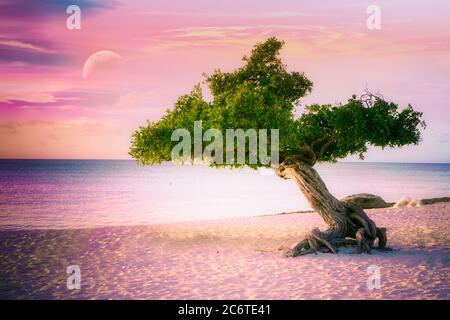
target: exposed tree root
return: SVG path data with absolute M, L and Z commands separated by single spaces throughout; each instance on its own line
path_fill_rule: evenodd
M 381 251 L 392 251 L 392 249 L 385 247 L 386 241 L 386 232 L 381 230 L 386 228 L 377 228 L 377 233 L 382 232 L 384 238 L 378 238 L 378 245 L 374 247 L 374 238 L 368 238 L 364 228 L 360 228 L 356 233 L 354 238 L 347 237 L 343 238 L 336 238 L 331 240 L 323 235 L 327 233 L 320 232 L 318 229 L 313 229 L 305 238 L 288 249 L 286 251 L 285 255 L 288 257 L 293 257 L 316 253 L 318 252 L 327 253 L 331 253 L 335 254 L 339 253 L 339 248 L 344 247 L 354 247 L 355 249 L 352 253 L 366 253 L 371 254 L 373 249 Z
M 311 231 L 304 239 L 293 246 L 288 251 L 286 255 L 291 257 L 320 252 L 327 252 L 335 254 L 339 252 L 339 247 L 355 247 L 355 253 L 371 253 L 372 249 L 387 250 L 386 245 L 387 241 L 386 228 L 378 228 L 373 221 L 369 219 L 362 209 L 353 205 L 344 204 L 346 218 L 345 220 L 345 227 L 337 226 L 331 227 L 323 232 L 316 228 Z M 378 241 L 376 247 L 373 245 Z
M 355 246 L 355 253 L 370 253 L 374 247 L 374 243 L 378 241 L 376 249 L 385 250 L 387 242 L 386 228 L 378 228 L 373 220 L 368 217 L 364 210 L 354 204 L 341 202 L 331 195 L 318 174 L 310 165 L 303 162 L 295 161 L 285 161 L 280 166 L 277 172 L 278 175 L 284 178 L 293 178 L 297 183 L 311 206 L 323 219 L 329 228 L 322 232 L 317 228 L 313 230 L 302 240 L 289 249 L 286 256 L 297 256 L 320 252 L 338 253 L 338 247 L 347 246 Z

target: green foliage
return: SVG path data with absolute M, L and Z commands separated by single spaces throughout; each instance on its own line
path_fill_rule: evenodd
M 368 145 L 383 147 L 398 147 L 409 144 L 417 144 L 420 140 L 420 128 L 426 125 L 421 119 L 422 113 L 415 111 L 410 105 L 401 111 L 396 103 L 385 101 L 382 97 L 366 94 L 358 99 L 355 95 L 344 104 L 332 105 L 311 105 L 306 107 L 304 112 L 298 119 L 293 116 L 293 108 L 298 105 L 300 99 L 311 91 L 312 83 L 303 73 L 289 72 L 279 58 L 279 51 L 285 43 L 275 38 L 271 38 L 255 46 L 250 57 L 243 57 L 244 65 L 230 73 L 218 70 L 205 78 L 213 97 L 213 102 L 207 102 L 203 99 L 200 86 L 196 85 L 190 93 L 179 98 L 172 110 L 168 110 L 165 116 L 157 122 L 148 122 L 146 126 L 140 127 L 133 135 L 130 155 L 142 164 L 155 164 L 170 160 L 172 147 L 179 142 L 171 141 L 171 134 L 175 129 L 184 128 L 190 131 L 193 137 L 194 121 L 202 120 L 203 129 L 216 128 L 225 133 L 225 129 L 279 129 L 280 141 L 280 162 L 289 157 L 301 159 L 309 157 L 312 165 L 317 161 L 327 161 L 332 162 L 352 154 L 358 154 L 361 158 L 367 150 Z M 314 152 L 305 153 L 305 148 Z
M 421 119 L 422 113 L 416 111 L 410 106 L 400 111 L 397 104 L 386 101 L 380 97 L 368 94 L 370 100 L 358 99 L 354 96 L 347 103 L 334 106 L 330 105 L 311 105 L 307 107 L 306 111 L 296 122 L 298 123 L 297 140 L 313 146 L 316 141 L 318 146 L 313 148 L 319 161 L 329 161 L 333 162 L 352 154 L 358 154 L 362 159 L 369 145 L 381 147 L 398 147 L 409 144 L 417 144 L 420 140 L 420 127 L 425 127 L 425 123 Z M 319 154 L 321 147 L 330 140 L 329 146 L 323 149 L 323 153 Z

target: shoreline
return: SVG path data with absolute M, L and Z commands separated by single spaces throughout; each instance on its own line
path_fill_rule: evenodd
M 337 255 L 321 254 L 290 258 L 283 257 L 280 247 L 290 246 L 313 228 L 325 225 L 317 213 L 289 214 L 151 225 L 106 227 L 89 229 L 0 231 L 0 299 L 242 299 L 446 299 L 450 297 L 449 275 L 450 247 L 450 203 L 441 203 L 419 207 L 368 209 L 368 214 L 377 224 L 388 228 L 388 246 L 396 250 L 391 252 L 376 251 L 372 254 L 352 254 L 344 250 Z M 66 269 L 70 265 L 79 265 L 82 275 L 81 290 L 68 290 Z M 367 268 L 372 265 L 381 266 L 382 290 L 368 290 L 367 285 Z
M 5 232 L 36 231 L 56 231 L 79 230 L 86 230 L 110 228 L 135 227 L 141 227 L 162 226 L 176 224 L 199 223 L 217 222 L 230 220 L 243 219 L 247 219 L 263 217 L 268 217 L 288 215 L 305 214 L 309 213 L 313 213 L 316 211 L 312 210 L 303 210 L 288 212 L 284 212 L 263 214 L 246 217 L 235 217 L 212 219 L 193 220 L 189 220 L 166 222 L 143 224 L 116 225 L 98 226 L 91 227 L 69 228 L 41 228 L 19 229 L 0 229 L 0 233 Z M 436 204 L 443 204 L 450 203 L 450 197 L 434 197 L 436 198 L 431 198 L 419 200 L 421 204 L 420 208 L 421 207 L 428 206 Z M 365 209 L 363 210 L 381 210 L 386 209 L 393 208 L 396 202 L 387 202 L 388 206 L 383 208 L 379 208 Z

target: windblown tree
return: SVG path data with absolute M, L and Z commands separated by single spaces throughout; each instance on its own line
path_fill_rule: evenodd
M 130 153 L 141 165 L 152 165 L 171 160 L 171 150 L 178 143 L 171 140 L 172 131 L 183 127 L 193 133 L 194 121 L 202 120 L 203 129 L 214 128 L 224 131 L 229 128 L 254 129 L 279 129 L 279 164 L 275 169 L 278 176 L 287 179 L 294 179 L 311 206 L 323 219 L 328 227 L 324 230 L 314 229 L 302 240 L 291 248 L 290 255 L 295 256 L 319 251 L 336 253 L 341 245 L 355 245 L 358 252 L 370 252 L 373 247 L 384 249 L 387 243 L 386 228 L 377 227 L 374 221 L 369 218 L 362 208 L 350 203 L 342 203 L 330 193 L 314 167 L 318 162 L 335 162 L 350 155 L 358 155 L 363 158 L 369 145 L 380 147 L 398 147 L 410 144 L 418 144 L 421 138 L 420 129 L 425 127 L 421 113 L 414 110 L 410 105 L 400 110 L 397 104 L 387 101 L 381 96 L 366 92 L 359 97 L 353 96 L 345 103 L 336 105 L 328 104 L 323 105 L 315 104 L 304 107 L 302 115 L 296 116 L 294 111 L 300 104 L 300 99 L 312 90 L 312 82 L 302 73 L 288 71 L 278 56 L 284 43 L 276 38 L 271 38 L 264 42 L 256 44 L 249 57 L 243 57 L 244 65 L 231 72 L 216 71 L 211 75 L 204 76 L 213 98 L 211 102 L 204 101 L 200 85 L 196 85 L 190 93 L 180 97 L 171 110 L 157 122 L 149 122 L 134 133 Z M 246 161 L 246 165 L 254 168 L 268 166 L 260 162 L 256 164 Z M 211 166 L 240 166 L 235 163 L 210 163 Z

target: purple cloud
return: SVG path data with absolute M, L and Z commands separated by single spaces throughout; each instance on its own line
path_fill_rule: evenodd
M 84 14 L 89 14 L 101 11 L 115 8 L 120 4 L 116 1 L 88 0 L 0 0 L 0 18 L 4 24 L 3 34 L 0 38 L 0 61 L 9 63 L 14 62 L 24 63 L 28 65 L 57 66 L 71 64 L 74 60 L 71 54 L 67 53 L 59 52 L 56 44 L 51 41 L 46 40 L 44 35 L 36 31 L 42 28 L 41 24 L 44 24 L 60 16 L 63 22 L 66 15 L 66 8 L 70 5 L 78 5 Z
M 78 5 L 84 13 L 85 12 L 96 11 L 108 9 L 112 9 L 120 5 L 118 1 L 90 0 L 32 0 L 34 1 L 26 0 L 4 0 L 0 2 L 0 18 L 15 18 L 19 20 L 24 18 L 29 19 L 40 19 L 57 14 L 66 14 L 66 8 L 71 5 Z
M 0 61 L 11 62 L 23 62 L 28 64 L 37 65 L 65 65 L 69 64 L 73 59 L 69 55 L 53 53 L 44 51 L 40 52 L 32 49 L 23 48 L 6 45 L 0 43 Z M 19 40 L 8 40 L 13 41 L 20 42 Z

